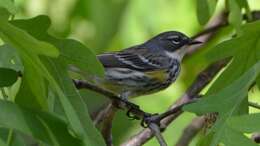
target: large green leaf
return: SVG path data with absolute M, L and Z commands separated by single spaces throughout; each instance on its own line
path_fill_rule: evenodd
M 246 25 L 242 26 L 241 30 L 241 34 L 236 38 L 231 39 L 221 43 L 214 48 L 208 53 L 208 57 L 209 61 L 213 62 L 217 60 L 222 59 L 226 57 L 233 57 L 232 61 L 227 68 L 213 84 L 208 93 L 209 94 L 210 94 L 217 91 L 221 89 L 232 82 L 244 73 L 258 61 L 259 61 L 260 57 L 260 34 L 259 36 L 260 30 L 260 21 L 256 21 L 256 22 L 246 24 Z
M 198 20 L 201 25 L 205 25 L 209 20 L 213 14 L 215 10 L 217 2 L 217 0 L 197 0 L 197 16 Z
M 20 29 L 11 25 L 7 22 L 3 21 L 0 21 L 0 29 L 1 33 L 0 35 L 4 40 L 9 42 L 13 42 L 12 45 L 15 46 L 19 46 L 26 49 L 23 50 L 26 55 L 30 55 L 34 53 L 35 53 L 38 55 L 44 55 L 52 57 L 56 57 L 60 54 L 59 53 L 58 49 L 48 43 L 46 43 L 42 41 L 40 41 L 31 36 L 27 33 Z
M 20 20 L 12 22 L 12 24 L 24 30 L 29 34 L 42 41 L 42 42 L 47 41 L 61 50 L 61 55 L 56 59 L 43 56 L 39 57 L 37 53 L 30 50 L 30 48 L 27 48 L 16 45 L 15 46 L 19 51 L 24 61 L 30 60 L 27 62 L 30 66 L 30 70 L 33 69 L 41 76 L 48 81 L 51 90 L 56 94 L 59 99 L 71 127 L 75 135 L 80 138 L 84 141 L 85 145 L 89 145 L 93 146 L 98 145 L 104 145 L 103 140 L 92 123 L 90 117 L 89 117 L 87 108 L 83 101 L 81 96 L 79 95 L 67 73 L 68 63 L 74 62 L 76 65 L 81 63 L 82 67 L 84 63 L 80 62 L 81 61 L 74 58 L 73 54 L 68 54 L 68 52 L 64 51 L 67 46 L 73 46 L 76 48 L 69 48 L 79 52 L 83 50 L 88 48 L 83 47 L 79 47 L 78 42 L 74 41 L 74 44 L 68 44 L 67 40 L 61 40 L 54 38 L 47 34 L 47 30 L 50 24 L 48 17 L 44 16 L 40 16 L 33 19 L 27 20 Z M 90 54 L 84 54 L 91 57 L 88 58 L 93 58 L 92 63 L 96 63 L 96 66 L 87 66 L 86 70 L 102 74 L 103 69 L 99 65 L 97 60 L 93 54 L 89 51 L 84 51 L 86 52 L 81 52 L 82 54 L 88 52 Z M 15 41 L 10 40 L 6 42 L 8 42 L 11 44 L 15 44 Z M 24 52 L 25 49 L 29 49 L 30 53 Z M 42 26 L 41 29 L 37 26 Z M 85 57 L 79 58 L 81 59 Z M 100 71 L 96 71 L 99 69 Z
M 198 114 L 202 114 L 214 112 L 218 112 L 219 114 L 219 118 L 210 133 L 214 133 L 214 136 L 211 142 L 210 146 L 214 146 L 216 145 L 224 139 L 223 134 L 225 131 L 227 127 L 226 125 L 226 121 L 234 115 L 238 114 L 239 109 L 240 111 L 240 105 L 244 102 L 242 102 L 247 96 L 248 89 L 250 86 L 255 80 L 260 71 L 260 62 L 259 62 L 249 69 L 249 70 L 236 80 L 223 89 L 216 93 L 207 96 L 201 100 L 195 103 L 188 105 L 184 107 L 184 110 L 186 110 L 194 112 Z
M 11 85 L 15 83 L 18 77 L 18 73 L 12 69 L 6 68 L 1 68 L 0 66 L 0 88 L 3 87 L 11 86 Z
M 49 144 L 51 145 L 64 146 L 70 146 L 75 145 L 80 146 L 81 141 L 71 136 L 68 131 L 66 123 L 63 121 L 50 114 L 42 112 L 32 111 L 31 110 L 20 107 L 10 102 L 2 101 L 0 101 L 0 124 L 2 127 L 14 129 L 19 131 L 25 134 L 33 137 L 39 140 Z

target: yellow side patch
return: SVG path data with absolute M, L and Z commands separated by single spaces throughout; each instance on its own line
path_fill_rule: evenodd
M 168 76 L 168 74 L 166 74 L 166 70 L 157 70 L 159 71 L 154 71 L 146 72 L 146 74 L 150 77 L 155 79 L 161 82 L 165 82 L 163 81 L 167 80 Z

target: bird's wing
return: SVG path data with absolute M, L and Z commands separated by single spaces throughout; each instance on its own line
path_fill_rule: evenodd
M 162 57 L 160 58 L 160 55 L 152 53 L 150 53 L 148 49 L 142 48 L 131 48 L 120 52 L 111 53 L 107 53 L 99 55 L 98 54 L 98 59 L 99 59 L 105 68 L 115 67 L 124 68 L 129 68 L 134 70 L 145 71 L 152 71 L 162 69 L 163 66 L 164 68 L 164 65 L 159 59 L 162 59 L 166 57 Z

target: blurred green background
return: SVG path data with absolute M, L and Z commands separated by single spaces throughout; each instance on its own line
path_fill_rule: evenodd
M 196 15 L 196 0 L 15 0 L 19 11 L 15 18 L 30 18 L 41 14 L 48 15 L 52 21 L 52 26 L 49 32 L 55 36 L 65 38 L 71 38 L 79 40 L 98 54 L 104 52 L 123 49 L 132 45 L 138 44 L 163 31 L 176 30 L 183 32 L 190 36 L 195 34 L 200 31 L 204 27 L 199 25 Z M 145 111 L 157 113 L 165 111 L 171 103 L 181 96 L 187 87 L 193 80 L 197 73 L 207 65 L 207 61 L 204 57 L 204 52 L 217 42 L 212 41 L 203 50 L 184 60 L 181 76 L 171 87 L 159 93 L 134 99 L 132 100 L 139 104 Z M 117 146 L 130 136 L 140 130 L 139 121 L 131 121 L 126 117 L 124 112 L 119 112 L 116 117 L 113 127 L 114 141 Z M 169 145 L 174 145 L 182 132 L 183 128 L 189 123 L 194 116 L 189 113 L 185 113 L 172 123 L 164 133 L 165 138 Z M 251 9 L 260 9 L 260 0 L 249 0 Z M 259 100 L 260 93 L 258 89 L 254 89 L 249 98 L 257 102 L 257 95 Z M 145 144 L 148 146 L 157 146 L 158 142 L 154 139 Z M 89 107 L 95 107 L 94 100 Z M 222 6 L 220 2 L 217 9 L 221 9 Z M 196 142 L 196 138 L 191 145 L 194 146 Z

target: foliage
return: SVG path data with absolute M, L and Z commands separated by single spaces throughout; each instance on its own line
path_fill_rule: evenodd
M 167 27 L 154 27 L 157 20 L 163 25 L 174 22 L 169 20 L 172 15 L 164 13 L 173 12 L 170 4 L 181 9 L 186 5 L 193 8 L 193 1 L 189 4 L 181 0 L 157 2 L 153 1 L 134 1 L 124 0 L 120 1 L 94 0 L 75 0 L 74 7 L 68 10 L 63 14 L 68 17 L 59 23 L 52 17 L 52 24 L 49 16 L 41 15 L 28 19 L 19 19 L 15 18 L 19 13 L 12 0 L 0 0 L 0 7 L 0 99 L 0 145 L 6 146 L 17 145 L 29 145 L 29 140 L 44 146 L 52 145 L 63 146 L 69 145 L 96 146 L 106 145 L 100 133 L 91 121 L 89 107 L 98 107 L 99 103 L 94 103 L 99 96 L 88 91 L 84 94 L 75 88 L 71 79 L 72 75 L 68 71 L 71 67 L 75 67 L 85 74 L 103 76 L 105 71 L 93 52 L 102 52 L 111 47 L 123 47 L 126 40 L 132 43 L 130 39 L 134 29 L 127 26 L 134 26 L 138 35 L 132 36 L 140 41 L 142 37 L 157 33 Z M 211 129 L 198 141 L 198 146 L 215 146 L 221 143 L 227 146 L 235 146 L 239 145 L 256 146 L 246 135 L 260 130 L 259 125 L 255 124 L 260 122 L 260 113 L 252 113 L 248 111 L 249 92 L 254 83 L 260 86 L 260 34 L 260 21 L 249 22 L 252 18 L 250 4 L 243 0 L 226 0 L 224 5 L 228 12 L 227 24 L 228 32 L 220 33 L 217 41 L 208 42 L 213 44 L 200 54 L 196 54 L 191 57 L 192 67 L 187 66 L 188 62 L 184 62 L 184 72 L 190 77 L 194 77 L 197 73 L 191 69 L 203 70 L 201 67 L 222 59 L 231 57 L 231 61 L 215 80 L 206 92 L 205 96 L 197 102 L 184 107 L 184 110 L 200 115 L 208 113 L 218 113 L 218 119 Z M 221 1 L 213 0 L 197 0 L 194 9 L 197 15 L 197 20 L 185 21 L 186 26 L 197 29 L 187 32 L 191 34 L 206 26 L 219 11 L 218 5 Z M 150 103 L 154 100 L 147 101 L 147 97 L 135 99 L 136 103 L 143 100 L 144 108 L 154 112 L 166 109 L 173 99 L 156 98 L 155 96 L 169 96 L 181 94 L 182 90 L 181 85 L 187 85 L 190 79 L 184 78 L 175 85 L 180 88 L 177 93 L 171 87 L 165 93 L 148 96 L 148 98 L 153 98 L 156 103 Z M 69 26 L 79 26 L 80 20 L 89 21 L 87 27 L 96 26 L 93 31 L 88 31 L 90 36 L 94 31 L 95 37 L 86 41 L 82 39 L 87 45 L 97 49 L 92 50 L 77 40 L 56 38 L 53 34 L 65 37 L 73 37 L 73 29 Z M 116 123 L 113 130 L 118 144 L 125 135 L 130 135 L 133 128 L 128 125 L 139 125 L 129 120 L 120 112 L 114 123 Z M 181 22 L 190 17 L 192 12 L 180 11 L 182 15 L 176 17 L 178 10 L 174 9 L 176 19 Z M 167 138 L 172 139 L 171 126 L 166 132 Z M 174 129 L 182 130 L 176 121 Z M 180 122 L 184 121 L 188 122 L 191 117 L 190 115 Z M 130 10 L 135 11 L 134 16 L 129 16 Z M 163 15 L 159 19 L 153 10 L 158 10 L 158 16 Z M 167 29 L 172 29 L 173 25 L 169 25 Z M 192 27 L 189 22 L 196 22 Z M 159 9 L 162 4 L 165 10 Z M 126 25 L 127 18 L 131 22 Z M 122 36 L 121 32 L 128 32 Z M 115 40 L 125 39 L 120 42 Z M 165 14 L 167 21 L 163 19 Z M 146 145 L 152 145 L 152 141 Z M 244 21 L 245 15 L 248 20 Z M 206 59 L 195 59 L 205 57 Z M 175 28 L 180 27 L 176 24 Z M 179 26 L 183 28 L 184 24 Z M 144 30 L 140 31 L 142 26 Z

